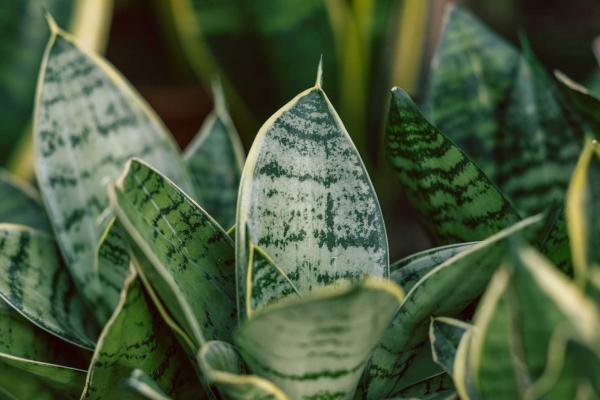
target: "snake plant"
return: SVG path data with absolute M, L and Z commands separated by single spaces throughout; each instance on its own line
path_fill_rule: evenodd
M 48 16 L 51 32 L 39 78 L 34 125 L 37 190 L 5 174 L 0 179 L 0 399 L 117 398 L 178 399 L 302 399 L 595 398 L 599 397 L 600 258 L 597 247 L 600 149 L 596 142 L 600 101 L 564 78 L 557 84 L 534 66 L 531 52 L 511 72 L 537 78 L 492 83 L 511 87 L 479 104 L 470 89 L 493 96 L 481 69 L 443 72 L 444 54 L 454 54 L 447 68 L 459 66 L 461 44 L 471 62 L 498 78 L 505 65 L 487 59 L 490 45 L 506 45 L 459 9 L 452 9 L 433 73 L 428 114 L 455 127 L 495 129 L 507 125 L 520 132 L 535 128 L 535 144 L 516 133 L 505 138 L 534 153 L 513 153 L 515 159 L 480 166 L 444 132 L 443 123 L 431 124 L 403 91 L 393 90 L 386 137 L 389 158 L 409 199 L 415 204 L 438 246 L 390 264 L 387 233 L 377 197 L 364 164 L 344 125 L 324 91 L 320 63 L 315 84 L 292 99 L 263 123 L 245 160 L 219 84 L 214 85 L 215 108 L 188 149 L 182 155 L 162 123 L 126 80 L 106 60 L 82 47 Z M 535 123 L 547 118 L 569 124 L 581 135 L 561 146 L 569 160 L 577 149 L 570 180 L 553 173 L 563 161 L 550 151 L 535 152 L 540 143 L 557 140 Z M 508 115 L 499 120 L 495 109 L 505 95 L 517 102 L 513 113 L 529 110 L 526 116 Z M 488 120 L 464 125 L 461 108 L 471 112 L 478 105 Z M 535 215 L 556 198 L 562 203 L 566 192 L 565 208 Z M 501 171 L 512 171 L 511 184 L 501 185 Z M 435 107 L 430 104 L 453 104 L 456 114 Z M 539 205 L 532 201 L 533 191 L 546 193 Z M 490 139 L 477 129 L 470 141 Z M 525 183 L 527 175 L 552 181 Z M 562 262 L 562 271 L 541 253 Z

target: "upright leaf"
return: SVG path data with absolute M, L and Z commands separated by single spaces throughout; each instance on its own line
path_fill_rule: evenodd
M 456 394 L 455 394 L 451 379 L 446 373 L 439 373 L 437 374 L 426 378 L 407 387 L 395 394 L 393 399 L 387 399 L 390 400 L 414 399 L 429 400 L 449 400 L 456 399 Z
M 377 399 L 392 395 L 396 392 L 413 383 L 411 374 L 407 374 L 419 351 L 427 341 L 429 323 L 431 316 L 444 316 L 455 317 L 482 294 L 489 280 L 507 252 L 509 239 L 515 235 L 525 233 L 530 237 L 532 229 L 541 221 L 541 217 L 530 217 L 477 244 L 449 259 L 428 273 L 407 293 L 406 298 L 374 353 L 369 370 L 365 376 L 369 399 Z
M 50 231 L 50 226 L 39 196 L 35 189 L 24 182 L 20 182 L 17 178 L 12 176 L 6 171 L 0 170 L 0 223 L 12 223 L 25 225 L 34 228 L 46 231 Z
M 127 381 L 127 385 L 139 396 L 146 399 L 157 400 L 171 400 L 171 399 L 150 376 L 147 375 L 143 370 L 135 369 Z
M 575 82 L 559 71 L 556 71 L 555 76 L 563 93 L 567 96 L 573 117 L 580 126 L 584 134 L 589 138 L 600 139 L 600 98 L 589 92 L 587 88 Z
M 40 75 L 35 117 L 36 167 L 37 177 L 51 222 L 64 258 L 78 288 L 83 295 L 89 295 L 91 304 L 98 293 L 91 293 L 98 278 L 91 261 L 102 234 L 110 219 L 106 186 L 111 180 L 116 179 L 129 158 L 138 156 L 155 165 L 192 194 L 191 179 L 172 139 L 161 122 L 134 90 L 108 63 L 96 55 L 86 52 L 67 34 L 63 32 L 50 19 L 51 37 L 47 47 Z
M 454 373 L 454 364 L 459 345 L 463 336 L 471 327 L 471 325 L 459 320 L 442 317 L 432 319 L 429 330 L 429 335 L 433 357 L 435 362 L 441 366 L 451 377 Z
M 89 369 L 82 399 L 123 398 L 129 391 L 125 383 L 132 370 L 137 368 L 146 372 L 167 394 L 177 398 L 192 398 L 202 391 L 193 368 L 174 337 L 146 296 L 135 272 L 131 269 L 128 274 L 117 309 L 105 327 L 101 335 Z
M 5 301 L 34 324 L 47 331 L 69 342 L 87 349 L 93 349 L 99 328 L 93 318 L 88 317 L 88 312 L 77 292 L 67 270 L 60 264 L 52 238 L 45 233 L 21 225 L 0 224 L 0 299 Z
M 276 113 L 263 125 L 254 142 L 243 171 L 238 202 L 236 238 L 236 265 L 238 276 L 238 288 L 243 288 L 247 273 L 249 241 L 261 247 L 286 274 L 300 292 L 304 293 L 342 279 L 357 279 L 365 275 L 388 276 L 388 247 L 383 219 L 377 198 L 364 166 L 344 127 L 321 87 L 319 73 L 316 86 L 300 94 Z M 243 312 L 245 295 L 240 293 L 238 309 Z
M 386 146 L 389 159 L 410 201 L 422 214 L 428 229 L 437 241 L 446 243 L 482 240 L 518 221 L 519 217 L 509 202 L 489 179 L 469 157 L 446 136 L 426 120 L 406 93 L 399 89 L 393 89 L 386 135 Z
M 288 398 L 281 390 L 269 381 L 258 376 L 248 374 L 246 365 L 240 357 L 234 347 L 225 342 L 215 341 L 211 341 L 204 344 L 199 353 L 198 360 L 202 373 L 210 383 L 218 388 L 221 395 L 234 400 L 255 399 L 260 399 L 287 400 Z
M 352 399 L 361 375 L 373 348 L 380 339 L 403 298 L 402 290 L 391 282 L 375 278 L 367 278 L 359 283 L 353 285 L 347 284 L 316 290 L 300 299 L 287 298 L 257 313 L 238 328 L 235 338 L 242 355 L 252 372 L 269 380 L 279 387 L 291 398 L 329 398 Z
M 235 302 L 234 249 L 232 241 L 217 223 L 189 197 L 164 176 L 139 160 L 135 159 L 129 162 L 124 173 L 115 186 L 110 188 L 113 205 L 120 222 L 150 263 L 139 264 L 149 281 L 156 289 L 158 296 L 191 338 L 199 345 L 205 340 L 230 338 L 235 319 Z
M 185 150 L 185 158 L 194 179 L 195 191 L 198 201 L 210 215 L 214 217 L 223 227 L 227 229 L 234 225 L 238 188 L 244 161 L 244 151 L 236 130 L 226 108 L 224 94 L 219 84 L 213 84 L 213 95 L 215 103 L 215 109 L 208 115 L 199 132 Z

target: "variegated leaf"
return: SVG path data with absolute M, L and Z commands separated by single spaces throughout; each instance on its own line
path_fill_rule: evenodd
M 258 376 L 248 374 L 246 365 L 233 346 L 225 342 L 217 341 L 209 341 L 204 344 L 201 349 L 198 356 L 198 362 L 201 370 L 204 376 L 211 385 L 216 385 L 222 398 L 226 398 L 234 400 L 249 400 L 253 399 L 276 400 L 287 400 L 288 398 L 282 391 L 271 382 Z
M 113 206 L 120 222 L 150 263 L 139 264 L 143 267 L 148 266 L 144 273 L 166 307 L 194 341 L 197 349 L 204 340 L 230 338 L 234 326 L 236 313 L 234 262 L 234 249 L 232 241 L 218 224 L 189 197 L 164 176 L 139 160 L 135 159 L 128 163 L 125 171 L 114 187 L 110 189 Z
M 46 231 L 50 231 L 50 225 L 39 196 L 36 190 L 25 182 L 21 182 L 17 178 L 12 176 L 6 171 L 0 169 L 0 223 L 12 223 L 25 225 L 34 228 Z
M 36 327 L 0 299 L 0 387 L 20 399 L 26 397 L 24 393 L 28 391 L 27 386 L 36 387 L 40 396 L 55 391 L 62 391 L 64 395 L 74 397 L 79 395 L 85 378 L 86 354 L 81 353 L 70 345 Z
M 390 278 L 403 288 L 406 293 L 424 276 L 436 267 L 455 255 L 467 250 L 477 243 L 461 243 L 443 246 L 422 251 L 395 262 L 390 267 Z
M 403 293 L 397 285 L 389 281 L 371 277 L 354 284 L 340 284 L 316 290 L 300 299 L 289 298 L 265 308 L 240 325 L 234 336 L 244 359 L 252 372 L 271 381 L 280 388 L 291 398 L 329 398 L 352 399 L 359 380 L 373 348 L 377 344 L 403 298 Z
M 471 328 L 471 325 L 462 321 L 450 318 L 442 317 L 432 319 L 429 330 L 429 336 L 433 358 L 435 362 L 443 368 L 450 376 L 454 376 L 454 364 L 458 348 L 465 332 Z
M 525 232 L 529 237 L 534 229 L 541 222 L 541 217 L 531 217 L 516 224 L 479 243 L 449 259 L 428 273 L 407 293 L 406 298 L 384 336 L 380 344 L 375 350 L 370 367 L 365 376 L 369 399 L 383 398 L 396 392 L 413 383 L 413 376 L 405 373 L 414 362 L 416 355 L 426 342 L 430 317 L 442 315 L 452 317 L 456 316 L 481 295 L 490 278 L 499 266 L 508 249 L 508 243 L 511 237 Z
M 587 88 L 579 84 L 572 80 L 560 71 L 556 71 L 555 76 L 563 93 L 567 96 L 573 117 L 580 127 L 586 137 L 591 138 L 600 139 L 600 98 L 589 92 Z
M 101 334 L 88 373 L 82 399 L 94 399 L 121 398 L 129 393 L 126 381 L 133 369 L 140 369 L 146 372 L 167 394 L 177 398 L 192 398 L 203 391 L 192 366 L 167 325 L 163 321 L 158 311 L 151 305 L 134 270 L 130 268 L 117 308 Z
M 127 380 L 127 384 L 131 390 L 132 390 L 141 398 L 152 400 L 171 400 L 171 399 L 150 376 L 147 375 L 143 370 L 135 369 L 131 374 L 130 378 Z
M 239 183 L 244 162 L 244 151 L 237 132 L 227 110 L 223 91 L 220 85 L 215 83 L 213 87 L 213 95 L 215 103 L 215 108 L 205 120 L 199 132 L 185 150 L 185 159 L 194 179 L 196 197 L 201 206 L 223 226 L 226 230 L 235 224 L 236 205 Z
M 52 239 L 48 234 L 20 225 L 0 224 L 0 297 L 37 326 L 67 341 L 87 349 L 93 349 L 99 329 L 94 319 L 89 317 L 87 309 L 77 292 L 67 270 L 61 264 Z
M 343 279 L 358 279 L 364 275 L 388 276 L 388 248 L 384 223 L 376 195 L 361 159 L 337 114 L 320 86 L 320 68 L 316 84 L 296 97 L 274 114 L 261 128 L 250 151 L 242 176 L 238 201 L 236 240 L 236 264 L 239 288 L 243 289 L 246 280 L 248 260 L 248 240 L 262 248 L 287 275 L 301 294 Z M 245 296 L 243 292 L 237 296 L 241 302 L 237 308 L 243 313 Z
M 129 158 L 137 156 L 155 165 L 191 193 L 193 189 L 190 176 L 175 143 L 157 117 L 119 73 L 103 59 L 82 49 L 70 36 L 59 29 L 50 18 L 49 23 L 52 32 L 41 70 L 34 125 L 36 156 L 35 160 L 37 176 L 43 198 L 60 248 L 78 289 L 93 304 L 98 294 L 93 292 L 98 278 L 92 261 L 101 236 L 110 220 L 106 187 L 111 180 L 116 179 Z
M 519 217 L 509 202 L 491 181 L 467 155 L 440 131 L 427 121 L 406 93 L 399 89 L 393 89 L 386 135 L 386 146 L 389 159 L 411 203 L 421 212 L 428 230 L 438 242 L 446 243 L 482 240 L 518 221 Z
M 451 378 L 445 373 L 439 373 L 415 383 L 408 387 L 400 391 L 391 398 L 386 400 L 403 400 L 413 399 L 428 400 L 457 400 L 456 394 L 454 390 Z

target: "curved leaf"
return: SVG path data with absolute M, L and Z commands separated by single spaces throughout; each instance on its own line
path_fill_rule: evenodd
M 127 381 L 127 384 L 136 394 L 145 399 L 158 400 L 171 400 L 171 397 L 165 394 L 158 384 L 149 376 L 143 371 L 139 369 L 135 369 Z
M 366 278 L 358 284 L 343 284 L 314 291 L 300 299 L 286 299 L 257 313 L 239 326 L 234 337 L 242 355 L 252 372 L 269 380 L 279 387 L 291 398 L 307 398 L 312 397 L 352 399 L 361 375 L 373 348 L 377 344 L 402 300 L 403 296 L 401 289 L 393 283 L 379 278 Z
M 236 264 L 239 288 L 244 288 L 249 255 L 247 242 L 251 241 L 265 250 L 282 269 L 302 294 L 342 279 L 358 279 L 364 275 L 388 276 L 388 247 L 384 223 L 377 198 L 364 166 L 341 121 L 321 88 L 319 75 L 316 86 L 300 94 L 271 117 L 260 130 L 249 153 L 243 172 L 239 195 L 236 225 Z M 238 293 L 238 309 L 243 312 L 245 295 Z
M 287 400 L 288 398 L 283 392 L 272 383 L 267 380 L 255 375 L 249 375 L 246 370 L 246 365 L 240 357 L 234 347 L 225 342 L 215 341 L 205 342 L 200 351 L 198 357 L 198 361 L 202 372 L 209 382 L 217 386 L 221 395 L 233 400 L 254 399 L 264 399 Z
M 429 400 L 447 400 L 456 399 L 456 395 L 454 391 L 451 378 L 445 373 L 439 373 L 439 374 L 429 377 L 410 386 L 402 390 L 395 394 L 393 399 L 387 399 L 390 400 L 412 399 Z
M 454 372 L 454 365 L 457 351 L 464 334 L 471 328 L 471 325 L 462 321 L 450 318 L 438 317 L 431 320 L 429 331 L 429 337 L 434 361 L 444 369 L 449 375 L 453 376 Z
M 380 344 L 375 350 L 366 378 L 369 399 L 383 398 L 412 383 L 409 375 L 405 376 L 406 372 L 414 361 L 418 351 L 426 342 L 430 317 L 441 315 L 453 317 L 458 315 L 483 292 L 490 278 L 499 266 L 508 249 L 508 242 L 511 237 L 524 233 L 530 234 L 541 220 L 540 216 L 528 218 L 456 255 L 429 272 L 407 293 L 406 298 L 384 336 Z
M 105 61 L 98 56 L 81 49 L 71 36 L 62 31 L 49 19 L 52 35 L 47 47 L 40 75 L 34 125 L 36 156 L 35 160 L 37 176 L 41 191 L 59 246 L 80 293 L 89 297 L 91 305 L 98 294 L 93 292 L 97 276 L 92 260 L 97 246 L 110 218 L 106 186 L 112 179 L 116 179 L 129 158 L 138 156 L 155 165 L 191 193 L 192 187 L 190 176 L 173 140 L 157 117 L 124 79 Z
M 233 226 L 235 222 L 236 205 L 239 183 L 244 162 L 244 151 L 237 132 L 227 110 L 223 91 L 219 84 L 213 84 L 213 95 L 215 103 L 215 108 L 205 120 L 199 132 L 185 150 L 185 159 L 194 179 L 195 192 L 203 208 L 225 228 Z
M 60 264 L 52 238 L 45 233 L 20 225 L 0 224 L 0 297 L 37 326 L 69 342 L 87 349 L 93 349 L 99 328 L 88 316 L 88 312 L 77 292 L 67 270 Z
M 88 373 L 82 399 L 120 398 L 130 392 L 125 383 L 132 370 L 138 368 L 148 373 L 166 393 L 178 398 L 192 398 L 202 391 L 196 375 L 185 354 L 155 308 L 150 305 L 134 270 L 130 268 L 117 308 L 101 334 Z
M 600 139 L 600 98 L 589 92 L 588 89 L 572 80 L 563 73 L 559 71 L 555 71 L 555 77 L 559 83 L 559 87 L 569 100 L 571 110 L 576 121 L 580 126 L 585 135 L 590 138 Z
M 446 243 L 482 240 L 519 220 L 519 216 L 509 202 L 489 179 L 467 155 L 440 131 L 426 120 L 407 94 L 399 89 L 393 89 L 386 135 L 386 146 L 389 159 L 410 201 L 421 213 L 428 229 L 437 241 Z
M 143 162 L 135 159 L 128 163 L 125 171 L 115 186 L 110 188 L 112 204 L 120 222 L 150 263 L 139 265 L 144 268 L 144 273 L 162 301 L 198 347 L 205 340 L 230 338 L 235 323 L 235 298 L 234 249 L 232 241 L 218 224 L 190 198 L 169 180 Z
M 12 176 L 7 172 L 0 169 L 0 223 L 12 223 L 25 225 L 34 228 L 46 231 L 50 231 L 50 225 L 40 199 L 39 195 L 34 188 Z

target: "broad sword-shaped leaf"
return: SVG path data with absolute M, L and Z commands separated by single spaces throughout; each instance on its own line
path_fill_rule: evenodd
M 98 294 L 92 292 L 99 277 L 93 267 L 93 257 L 101 236 L 110 219 L 106 186 L 112 180 L 117 178 L 128 159 L 135 156 L 140 157 L 156 166 L 191 194 L 193 190 L 191 178 L 174 142 L 158 118 L 119 73 L 103 59 L 82 49 L 66 32 L 62 32 L 50 18 L 51 37 L 46 50 L 38 84 L 34 128 L 36 153 L 35 160 L 37 176 L 43 198 L 60 248 L 79 291 L 93 304 Z
M 454 374 L 454 364 L 456 356 L 461 340 L 466 332 L 473 326 L 462 321 L 450 318 L 441 317 L 431 319 L 429 331 L 429 337 L 431 345 L 432 353 L 435 362 L 439 365 L 451 376 Z
M 171 400 L 172 398 L 167 395 L 154 380 L 143 371 L 139 369 L 135 369 L 127 381 L 129 388 L 144 399 L 159 400 Z
M 361 159 L 337 114 L 321 88 L 321 71 L 320 66 L 316 86 L 301 93 L 273 115 L 261 128 L 250 151 L 243 171 L 239 194 L 236 227 L 236 266 L 238 277 L 238 288 L 243 290 L 247 272 L 249 241 L 261 247 L 286 274 L 301 294 L 335 282 L 340 279 L 357 279 L 366 275 L 387 276 L 389 267 L 387 239 L 382 215 L 376 195 Z M 245 294 L 238 293 L 238 311 L 245 312 Z
M 18 178 L 12 176 L 6 171 L 0 169 L 0 223 L 10 223 L 21 224 L 49 232 L 51 228 L 47 216 L 41 203 L 41 199 L 36 190 L 25 182 L 21 182 Z

